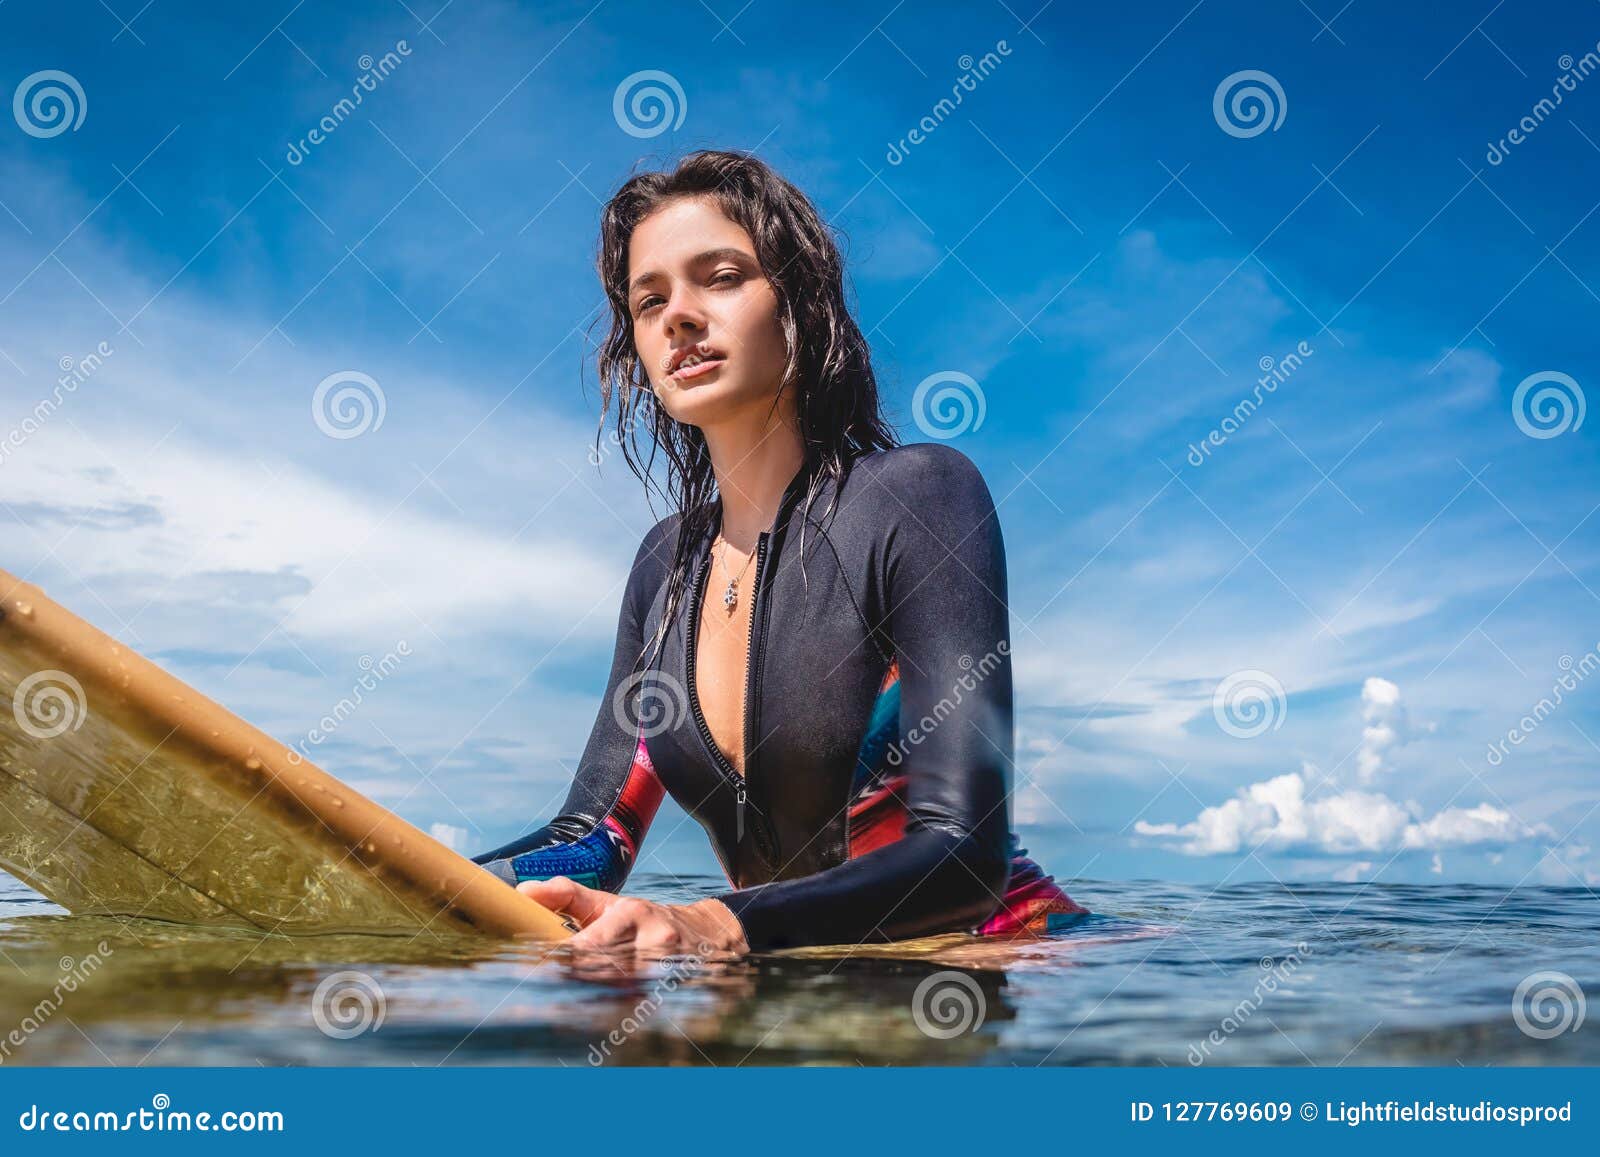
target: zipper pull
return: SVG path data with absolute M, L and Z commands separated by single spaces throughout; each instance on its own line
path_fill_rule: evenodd
M 746 791 L 742 782 L 737 791 L 737 806 L 736 839 L 742 842 L 744 835 L 744 823 L 746 800 Z

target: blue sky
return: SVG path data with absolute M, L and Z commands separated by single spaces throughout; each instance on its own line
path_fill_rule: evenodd
M 854 291 L 893 417 L 908 441 L 949 434 L 913 406 L 917 384 L 935 374 L 967 374 L 984 419 L 950 439 L 985 470 L 1008 540 L 1019 701 L 1015 820 L 1033 852 L 1060 876 L 1600 884 L 1600 689 L 1585 681 L 1600 639 L 1600 482 L 1593 419 L 1548 438 L 1526 434 L 1512 407 L 1519 382 L 1550 373 L 1573 408 L 1600 380 L 1600 82 L 1581 61 L 1600 41 L 1600 5 L 1351 4 L 895 5 L 680 4 L 284 3 L 264 6 L 10 1 L 0 6 L 0 96 L 53 69 L 77 82 L 81 124 L 0 117 L 0 437 L 0 562 L 288 743 L 300 741 L 374 662 L 404 644 L 404 660 L 315 751 L 324 767 L 471 852 L 546 820 L 562 797 L 598 705 L 626 567 L 653 516 L 620 460 L 590 463 L 597 401 L 586 335 L 602 302 L 591 265 L 600 202 L 631 170 L 707 146 L 753 149 L 808 192 L 845 237 Z M 358 437 L 330 437 L 312 413 L 318 383 L 351 370 L 371 378 L 385 403 Z M 669 805 L 652 832 L 642 869 L 717 872 L 699 829 Z M 670 74 L 682 123 L 659 134 L 615 111 L 618 88 L 645 70 Z M 1272 78 L 1275 128 L 1215 109 L 1218 86 L 1245 70 Z M 38 423 L 34 406 L 103 341 L 111 352 Z M 1264 689 L 1265 725 L 1229 709 L 1228 690 Z M 334 109 L 388 52 L 392 62 L 348 117 Z M 1523 721 L 1567 674 L 1559 705 Z

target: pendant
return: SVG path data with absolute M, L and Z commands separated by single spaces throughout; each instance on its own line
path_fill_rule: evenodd
M 737 598 L 737 592 L 735 580 L 730 580 L 723 596 L 723 601 L 727 610 L 731 613 L 736 606 Z

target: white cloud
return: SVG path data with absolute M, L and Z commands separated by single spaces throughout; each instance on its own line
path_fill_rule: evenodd
M 158 646 L 249 649 L 279 618 L 311 653 L 435 631 L 475 656 L 507 635 L 548 648 L 575 638 L 594 648 L 610 638 L 629 560 L 654 519 L 637 484 L 614 451 L 599 473 L 589 461 L 595 426 L 576 382 L 568 389 L 561 345 L 528 369 L 433 356 L 378 329 L 318 330 L 306 309 L 293 343 L 272 324 L 282 311 L 204 292 L 187 277 L 168 287 L 89 228 L 76 238 L 71 271 L 41 263 L 1 309 L 6 351 L 20 369 L 9 416 L 1 418 L 0 559 L 16 573 L 36 572 L 60 589 L 63 576 L 82 580 L 93 592 L 73 591 L 73 609 L 89 615 L 107 607 Z M 318 381 L 349 367 L 372 374 L 386 400 L 384 421 L 356 439 L 324 437 L 312 408 Z M 36 201 L 14 206 L 42 234 L 72 226 L 69 189 L 45 198 L 44 175 L 30 168 L 20 184 Z M 84 359 L 93 350 L 101 362 L 70 391 L 55 386 L 60 358 Z M 25 244 L 0 235 L 0 265 L 34 266 Z M 85 295 L 84 284 L 137 324 L 125 334 Z M 38 418 L 33 405 L 46 397 L 57 403 Z M 237 610 L 248 622 L 217 622 Z
M 1371 783 L 1383 769 L 1386 755 L 1392 749 L 1407 744 L 1418 736 L 1433 731 L 1433 725 L 1418 727 L 1412 724 L 1402 702 L 1400 688 L 1389 680 L 1379 677 L 1367 677 L 1362 686 L 1362 710 L 1364 726 L 1357 765 L 1359 779 L 1364 783 Z
M 102 459 L 79 437 L 60 437 L 6 465 L 6 502 L 13 508 L 29 507 L 42 519 L 60 507 L 69 511 L 47 536 L 54 558 L 96 589 L 116 587 L 116 602 L 133 610 L 155 603 L 181 603 L 193 612 L 210 589 L 203 575 L 282 576 L 301 590 L 255 588 L 263 609 L 300 637 L 361 643 L 459 626 L 558 637 L 572 626 L 593 639 L 610 632 L 626 566 L 619 551 L 575 540 L 554 527 L 533 526 L 517 538 L 456 517 L 440 517 L 386 496 L 368 495 L 297 465 L 280 465 L 275 478 L 254 464 L 171 437 L 152 455 L 112 434 L 101 440 Z M 86 512 L 111 512 L 134 508 L 149 512 L 135 524 L 94 517 L 73 531 Z M 189 645 L 215 645 L 214 623 L 196 622 L 198 636 Z M 239 606 L 237 584 L 216 602 Z M 243 650 L 257 639 L 241 637 L 228 640 Z
M 1374 867 L 1373 862 L 1364 860 L 1354 862 L 1333 872 L 1332 879 L 1337 882 L 1359 882 L 1367 877 Z
M 467 846 L 469 834 L 465 828 L 442 822 L 434 822 L 429 829 L 429 835 L 445 846 L 459 853 L 464 851 Z
M 1484 802 L 1470 809 L 1447 808 L 1426 821 L 1411 825 L 1407 829 L 1404 846 L 1408 848 L 1433 848 L 1489 845 L 1501 846 L 1521 840 L 1540 836 L 1553 837 L 1555 833 L 1545 824 L 1526 824 L 1507 811 Z
M 1501 846 L 1522 840 L 1554 835 L 1548 825 L 1523 823 L 1508 812 L 1483 803 L 1471 809 L 1447 808 L 1424 820 L 1415 804 L 1401 805 L 1384 794 L 1352 790 L 1312 799 L 1306 798 L 1308 766 L 1305 773 L 1291 773 L 1245 787 L 1234 799 L 1202 810 L 1195 820 L 1183 824 L 1138 822 L 1134 828 L 1139 835 L 1175 841 L 1180 852 L 1196 856 L 1238 853 L 1243 850 L 1301 851 L 1326 854 L 1393 853 L 1470 846 Z

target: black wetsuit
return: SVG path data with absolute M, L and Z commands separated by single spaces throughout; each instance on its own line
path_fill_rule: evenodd
M 662 619 L 667 570 L 680 520 L 674 513 L 645 535 L 626 586 L 608 689 L 561 815 L 536 831 L 474 859 L 508 882 L 563 874 L 611 892 L 621 889 L 665 789 L 706 830 L 733 888 L 716 896 L 736 914 L 752 949 L 897 939 L 945 931 L 1044 928 L 1080 909 L 1026 856 L 1009 827 L 1008 803 L 1013 755 L 1013 694 L 1004 545 L 991 494 L 970 458 L 945 444 L 912 444 L 856 457 L 841 486 L 825 477 L 812 504 L 801 502 L 815 467 L 801 467 L 756 550 L 745 695 L 745 777 L 717 750 L 694 693 L 696 631 L 721 503 L 693 552 L 693 583 L 658 652 L 634 663 Z

